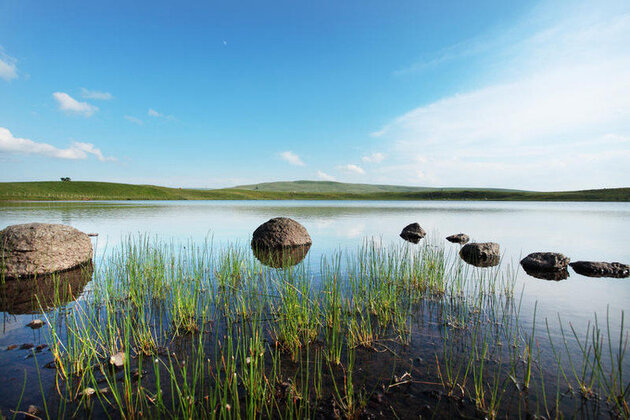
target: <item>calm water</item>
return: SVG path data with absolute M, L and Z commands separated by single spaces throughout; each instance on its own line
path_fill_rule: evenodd
M 272 217 L 284 216 L 296 219 L 307 228 L 314 242 L 306 259 L 316 269 L 321 256 L 330 255 L 340 249 L 357 249 L 367 238 L 387 244 L 404 242 L 397 236 L 405 225 L 416 221 L 429 233 L 430 241 L 444 246 L 455 256 L 460 246 L 443 240 L 446 235 L 463 232 L 478 242 L 492 241 L 500 244 L 503 255 L 503 267 L 518 265 L 518 261 L 530 252 L 543 251 L 561 252 L 574 260 L 591 260 L 630 263 L 630 203 L 555 203 L 483 202 L 425 202 L 245 201 L 143 202 L 125 201 L 121 202 L 76 202 L 10 203 L 0 204 L 0 229 L 12 224 L 34 222 L 61 223 L 71 225 L 85 232 L 100 234 L 95 240 L 97 259 L 108 253 L 130 235 L 140 233 L 178 242 L 212 240 L 216 247 L 229 243 L 248 244 L 255 228 Z M 618 328 L 621 311 L 630 309 L 630 279 L 592 278 L 582 276 L 570 270 L 570 277 L 563 281 L 549 281 L 530 277 L 519 269 L 516 290 L 523 291 L 525 319 L 530 318 L 534 302 L 538 302 L 538 318 L 542 323 L 546 317 L 556 321 L 558 315 L 583 330 L 596 313 L 601 320 L 610 311 L 612 328 Z M 11 315 L 2 312 L 3 322 L 0 331 L 0 347 L 29 342 L 36 345 L 42 342 L 42 332 L 23 327 L 34 315 Z M 0 359 L 0 373 L 17 386 L 21 386 L 23 369 L 32 365 L 32 359 L 25 359 L 16 352 L 7 352 Z

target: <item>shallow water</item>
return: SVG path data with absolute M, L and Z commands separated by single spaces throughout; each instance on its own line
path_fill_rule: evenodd
M 357 249 L 367 238 L 386 245 L 403 241 L 398 236 L 402 228 L 412 222 L 417 222 L 430 234 L 426 240 L 445 247 L 451 254 L 456 254 L 461 246 L 443 240 L 448 235 L 461 232 L 467 233 L 474 242 L 499 242 L 503 255 L 502 268 L 518 267 L 518 261 L 530 252 L 543 251 L 561 252 L 574 260 L 617 261 L 630 264 L 630 203 L 559 203 L 479 202 L 423 202 L 245 201 L 143 202 L 125 201 L 121 202 L 74 202 L 8 203 L 0 204 L 0 228 L 17 223 L 40 222 L 69 224 L 85 232 L 100 234 L 94 241 L 98 261 L 104 258 L 131 234 L 148 234 L 164 240 L 178 242 L 211 240 L 216 248 L 228 243 L 248 244 L 254 229 L 269 218 L 283 216 L 294 218 L 307 228 L 314 242 L 304 262 L 316 270 L 321 257 L 331 255 L 338 250 Z M 582 276 L 569 269 L 570 277 L 559 282 L 530 277 L 519 268 L 515 292 L 523 295 L 523 319 L 526 325 L 531 319 L 536 301 L 538 325 L 544 325 L 545 318 L 551 319 L 552 335 L 557 336 L 557 316 L 573 324 L 578 331 L 583 331 L 596 314 L 601 321 L 609 310 L 612 330 L 619 327 L 620 312 L 630 308 L 630 279 L 592 278 Z M 33 362 L 26 351 L 13 350 L 0 355 L 0 376 L 7 378 L 11 397 L 0 398 L 0 408 L 4 412 L 13 407 L 21 389 L 24 369 L 32 368 Z M 28 343 L 36 345 L 45 343 L 40 331 L 24 327 L 35 315 L 20 315 L 3 311 L 0 346 Z

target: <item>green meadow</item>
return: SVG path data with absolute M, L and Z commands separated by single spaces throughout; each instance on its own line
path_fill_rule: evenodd
M 570 191 L 546 192 L 496 189 L 476 189 L 458 188 L 436 189 L 411 187 L 359 184 L 349 184 L 320 181 L 302 181 L 259 184 L 220 189 L 206 189 L 172 188 L 159 186 L 85 181 L 46 181 L 44 182 L 10 182 L 0 183 L 0 201 L 45 200 L 481 200 L 516 201 L 630 201 L 630 188 L 618 188 Z

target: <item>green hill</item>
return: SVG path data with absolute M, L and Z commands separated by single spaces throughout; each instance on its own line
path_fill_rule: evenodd
M 300 180 L 296 181 L 290 181 L 270 182 L 248 185 L 241 185 L 232 188 L 236 189 L 257 191 L 276 192 L 313 193 L 342 193 L 365 194 L 378 193 L 401 192 L 457 191 L 467 190 L 472 191 L 498 191 L 513 192 L 518 190 L 499 189 L 455 188 L 436 188 L 407 186 L 387 185 L 346 183 L 330 181 L 317 181 Z
M 0 201 L 75 200 L 485 200 L 520 201 L 630 201 L 630 188 L 624 188 L 555 192 L 543 192 L 491 189 L 436 189 L 413 187 L 337 183 L 313 181 L 300 181 L 284 183 L 269 183 L 214 190 L 172 188 L 149 185 L 139 185 L 99 182 L 74 181 L 68 182 L 50 181 L 48 182 L 10 182 L 0 183 Z M 281 190 L 292 187 L 292 190 Z

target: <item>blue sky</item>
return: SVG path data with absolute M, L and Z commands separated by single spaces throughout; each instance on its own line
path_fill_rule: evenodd
M 0 0 L 0 181 L 53 180 L 65 175 L 77 179 L 193 187 L 222 187 L 266 181 L 304 179 L 431 186 L 499 187 L 550 190 L 630 186 L 630 5 L 627 1 L 577 2 L 486 1 L 208 2 L 105 2 Z

